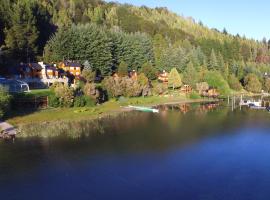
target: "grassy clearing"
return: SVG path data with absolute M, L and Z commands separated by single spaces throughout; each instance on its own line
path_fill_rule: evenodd
M 49 122 L 56 121 L 70 121 L 86 119 L 94 119 L 105 116 L 125 111 L 124 106 L 131 105 L 143 105 L 148 106 L 167 103 L 182 102 L 191 102 L 195 100 L 191 100 L 184 95 L 179 95 L 177 96 L 172 96 L 158 97 L 156 96 L 152 97 L 148 97 L 142 98 L 144 97 L 132 98 L 126 98 L 119 100 L 112 100 L 105 103 L 101 105 L 95 107 L 73 108 L 53 108 L 49 109 L 30 112 L 29 111 L 21 112 L 17 111 L 13 111 L 7 121 L 12 124 L 16 126 L 23 124 L 28 124 Z M 202 99 L 197 100 L 201 101 Z
M 25 93 L 25 96 L 40 97 L 48 96 L 52 94 L 52 91 L 49 89 L 34 89 L 36 90 L 32 90 L 28 93 Z

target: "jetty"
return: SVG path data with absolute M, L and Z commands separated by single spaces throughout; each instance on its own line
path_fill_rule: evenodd
M 16 134 L 16 130 L 15 127 L 10 124 L 9 123 L 0 121 L 0 138 L 3 139 L 14 139 L 17 133 Z

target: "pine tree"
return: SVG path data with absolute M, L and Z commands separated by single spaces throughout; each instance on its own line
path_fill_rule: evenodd
M 168 46 L 166 41 L 161 34 L 156 34 L 153 39 L 153 49 L 155 58 L 155 62 L 158 69 L 161 70 L 162 70 L 163 67 L 161 63 L 161 58 L 164 51 Z
M 209 62 L 208 69 L 210 70 L 214 70 L 218 69 L 218 63 L 216 55 L 214 49 L 212 49 Z
M 128 76 L 128 65 L 123 61 L 121 62 L 120 63 L 117 71 L 118 75 L 118 76 L 123 77 Z
M 176 68 L 173 68 L 169 74 L 168 79 L 168 87 L 173 88 L 173 90 L 176 88 L 180 88 L 182 84 L 181 78 L 179 73 L 178 72 Z
M 194 67 L 192 62 L 189 62 L 186 69 L 185 70 L 183 74 L 183 81 L 184 83 L 189 85 L 193 87 L 194 89 L 195 87 L 197 82 L 198 84 L 199 80 L 199 75 Z
M 83 64 L 84 68 L 84 70 L 86 70 L 91 71 L 93 68 L 87 59 Z
M 6 37 L 5 42 L 7 46 L 13 53 L 15 57 L 24 61 L 29 61 L 35 58 L 37 50 L 37 44 L 36 44 L 38 37 L 39 32 L 36 27 L 36 19 L 32 12 L 32 2 L 27 1 L 23 0 L 24 1 L 18 1 L 14 6 L 12 11 L 11 22 L 11 28 L 6 31 Z
M 218 57 L 218 66 L 217 70 L 222 71 L 224 71 L 225 64 L 224 61 L 222 54 L 219 52 Z
M 144 63 L 141 69 L 141 71 L 149 80 L 153 80 L 157 78 L 156 76 L 156 72 L 154 68 L 151 63 L 147 62 L 145 63 Z

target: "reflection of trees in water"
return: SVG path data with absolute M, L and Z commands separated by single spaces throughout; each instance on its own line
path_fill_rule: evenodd
M 180 106 L 174 107 L 174 111 L 169 107 L 163 107 L 160 114 L 136 112 L 131 112 L 122 114 L 116 117 L 109 117 L 103 120 L 99 120 L 96 126 L 101 128 L 93 128 L 92 122 L 85 121 L 72 126 L 72 124 L 65 125 L 65 131 L 68 129 L 78 129 L 78 133 L 85 133 L 79 137 L 72 138 L 64 136 L 52 139 L 18 140 L 13 144 L 0 144 L 0 151 L 5 153 L 0 154 L 0 167 L 1 173 L 18 174 L 23 173 L 27 170 L 34 170 L 41 166 L 43 162 L 69 162 L 75 164 L 79 160 L 91 159 L 92 155 L 96 156 L 110 154 L 131 154 L 166 151 L 171 148 L 180 147 L 203 139 L 215 135 L 228 134 L 234 132 L 231 130 L 247 125 L 254 125 L 254 123 L 269 123 L 270 116 L 268 112 L 247 110 L 247 109 L 231 111 L 230 107 L 217 106 L 212 104 L 210 105 L 192 104 L 186 107 L 190 109 L 187 113 L 183 113 Z

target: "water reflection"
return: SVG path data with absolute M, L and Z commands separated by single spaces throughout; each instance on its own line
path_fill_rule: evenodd
M 82 132 L 91 132 L 91 134 L 84 134 L 80 137 L 73 138 L 61 136 L 49 139 L 17 139 L 14 144 L 1 141 L 0 147 L 0 191 L 3 197 L 12 193 L 14 184 L 19 184 L 22 189 L 13 194 L 14 199 L 28 191 L 38 196 L 41 187 L 52 192 L 56 183 L 65 187 L 72 187 L 65 177 L 72 177 L 74 182 L 79 185 L 83 182 L 89 186 L 84 190 L 80 187 L 65 191 L 68 199 L 90 199 L 77 196 L 72 196 L 71 192 L 85 194 L 90 191 L 94 194 L 96 199 L 108 199 L 108 196 L 101 198 L 104 189 L 115 198 L 119 192 L 117 186 L 123 188 L 122 195 L 128 195 L 129 188 L 135 188 L 132 184 L 145 185 L 144 189 L 140 188 L 141 194 L 137 199 L 151 199 L 151 185 L 157 187 L 161 192 L 163 187 L 171 187 L 163 193 L 172 199 L 177 198 L 192 199 L 200 186 L 197 184 L 198 178 L 204 178 L 204 174 L 199 170 L 201 166 L 212 168 L 208 173 L 210 179 L 213 174 L 225 178 L 228 174 L 222 174 L 224 170 L 231 167 L 228 163 L 232 162 L 228 156 L 235 162 L 241 158 L 243 163 L 249 164 L 247 160 L 249 153 L 255 163 L 258 158 L 246 144 L 258 149 L 257 152 L 270 152 L 268 145 L 265 139 L 270 137 L 268 133 L 270 117 L 269 113 L 262 111 L 244 109 L 231 111 L 229 107 L 224 106 L 220 103 L 211 103 L 207 104 L 186 104 L 159 106 L 160 114 L 136 112 L 125 113 L 116 117 L 110 117 L 100 121 L 98 126 L 102 129 L 92 129 L 91 124 L 87 122 L 82 122 L 68 128 L 77 128 Z M 183 190 L 182 180 L 195 190 Z M 52 199 L 48 191 L 42 199 Z M 36 193 L 28 190 L 29 186 L 36 189 Z M 124 185 L 120 180 L 127 180 Z M 182 196 L 175 191 L 181 191 Z M 162 181 L 169 184 L 164 186 Z M 178 182 L 173 178 L 178 177 Z M 173 188 L 179 188 L 173 192 Z M 58 196 L 61 200 L 64 196 Z M 222 189 L 216 187 L 217 191 Z M 141 181 L 136 178 L 141 177 Z

